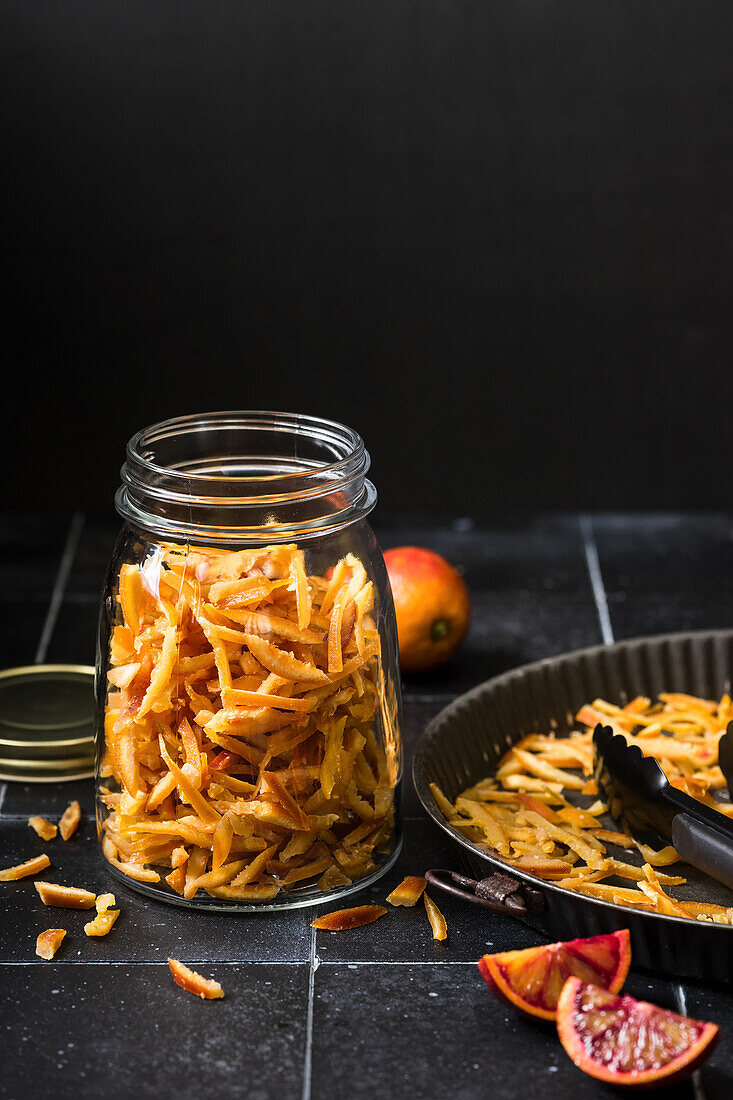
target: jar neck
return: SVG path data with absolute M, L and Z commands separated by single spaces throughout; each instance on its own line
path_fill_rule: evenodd
M 349 428 L 324 419 L 276 412 L 205 413 L 168 420 L 139 431 L 129 442 L 115 506 L 125 520 L 162 538 L 205 543 L 252 543 L 309 540 L 341 529 L 365 517 L 376 504 L 376 491 L 366 476 L 371 461 L 360 436 Z

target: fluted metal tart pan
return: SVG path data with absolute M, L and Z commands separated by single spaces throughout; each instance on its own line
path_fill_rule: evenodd
M 522 920 L 553 940 L 590 936 L 624 927 L 630 928 L 634 964 L 671 976 L 726 981 L 733 975 L 733 926 L 662 915 L 583 896 L 516 869 L 481 849 L 446 822 L 431 793 L 430 783 L 435 781 L 452 801 L 463 789 L 492 773 L 502 755 L 524 735 L 555 729 L 560 737 L 575 728 L 574 715 L 583 704 L 600 696 L 620 705 L 640 694 L 654 697 L 663 692 L 682 692 L 713 699 L 730 690 L 733 671 L 733 630 L 719 630 L 648 637 L 586 649 L 520 667 L 489 680 L 456 699 L 428 724 L 412 760 L 416 791 L 429 816 L 454 840 L 465 867 L 478 879 L 498 869 L 543 892 L 542 912 L 525 914 Z M 683 892 L 687 899 L 733 905 L 733 894 L 694 868 L 684 868 L 689 881 Z

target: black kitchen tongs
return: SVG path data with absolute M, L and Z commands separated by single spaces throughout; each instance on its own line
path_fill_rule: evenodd
M 595 778 L 614 818 L 623 818 L 632 830 L 654 829 L 669 840 L 682 858 L 733 890 L 733 820 L 672 786 L 667 780 L 658 762 L 652 757 L 645 757 L 638 746 L 629 744 L 622 735 L 614 733 L 610 727 L 598 724 L 594 732 Z M 730 788 L 733 747 L 732 722 L 719 742 L 719 759 Z

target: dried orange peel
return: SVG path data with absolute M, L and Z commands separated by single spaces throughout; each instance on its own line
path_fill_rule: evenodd
M 75 800 L 68 805 L 59 822 L 58 828 L 63 840 L 67 842 L 76 830 L 81 820 L 81 810 L 79 802 Z
M 175 983 L 188 992 L 202 999 L 220 999 L 224 997 L 224 990 L 217 981 L 206 979 L 178 960 L 168 957 L 168 964 Z
M 631 834 L 604 827 L 601 818 L 609 808 L 599 798 L 593 776 L 593 731 L 599 722 L 610 726 L 646 754 L 658 760 L 670 783 L 721 813 L 733 817 L 733 804 L 711 794 L 726 785 L 718 761 L 718 741 L 733 716 L 733 703 L 726 693 L 719 702 L 668 692 L 655 701 L 640 696 L 621 708 L 600 698 L 582 707 L 576 717 L 580 729 L 563 738 L 552 733 L 527 735 L 501 758 L 496 773 L 465 790 L 452 802 L 436 784 L 430 784 L 435 801 L 448 823 L 490 854 L 497 855 L 509 865 L 587 896 L 644 910 L 717 923 L 733 924 L 733 907 L 679 900 L 669 893 L 669 888 L 686 884 L 684 874 L 664 875 L 655 869 L 682 862 L 670 845 L 657 851 L 637 841 Z M 570 800 L 582 794 L 596 800 L 582 809 Z M 624 853 L 637 852 L 645 863 L 636 866 Z M 609 854 L 607 844 L 621 849 L 618 858 Z
M 50 866 L 50 859 L 46 854 L 42 854 L 20 864 L 0 870 L 0 881 L 15 881 L 36 874 Z
M 36 943 L 36 955 L 45 960 L 49 961 L 54 957 L 66 935 L 66 931 L 62 929 L 50 928 L 39 934 Z
M 85 934 L 89 937 L 101 937 L 107 935 L 113 926 L 120 914 L 120 910 L 110 909 L 106 909 L 96 914 L 98 915 L 84 926 Z
M 95 905 L 98 914 L 92 921 L 87 923 L 84 927 L 85 934 L 90 937 L 99 937 L 107 935 L 115 923 L 120 914 L 120 910 L 112 908 L 115 904 L 115 896 L 110 893 L 96 896 Z
M 447 937 L 447 924 L 445 918 L 439 908 L 432 900 L 425 891 L 422 896 L 423 896 L 424 905 L 432 931 L 433 938 L 438 941 L 444 941 Z
M 165 545 L 141 565 L 124 564 L 119 574 L 119 620 L 111 635 L 102 776 L 109 781 L 100 794 L 107 808 L 102 852 L 117 869 L 140 882 L 165 882 L 171 890 L 191 900 L 199 891 L 235 901 L 265 900 L 304 884 L 329 889 L 370 875 L 390 844 L 394 826 L 394 792 L 400 767 L 398 741 L 382 675 L 380 638 L 373 615 L 373 588 L 360 561 L 349 554 L 337 564 L 330 578 L 306 572 L 304 552 L 292 544 L 238 551 Z
M 425 878 L 417 876 L 407 876 L 387 897 L 387 902 L 396 907 L 414 907 L 422 895 L 428 882 Z
M 31 816 L 28 820 L 29 825 L 41 839 L 49 841 L 57 836 L 58 827 L 43 817 L 39 816 Z
M 36 881 L 34 885 L 44 905 L 78 909 L 88 909 L 94 906 L 96 898 L 96 894 L 81 888 L 70 887 L 41 881 Z
M 330 932 L 348 930 L 366 925 L 374 922 L 388 912 L 384 907 L 376 905 L 365 905 L 346 909 L 338 910 L 323 916 L 312 922 L 310 926 L 319 930 L 332 931 Z

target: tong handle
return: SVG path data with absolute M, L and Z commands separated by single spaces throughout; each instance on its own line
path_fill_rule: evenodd
M 682 858 L 729 888 L 733 889 L 733 845 L 717 831 L 709 827 L 698 819 L 684 813 L 679 813 L 673 818 L 671 830 L 672 845 Z
M 544 896 L 539 890 L 500 872 L 478 881 L 453 871 L 442 869 L 433 869 L 425 872 L 425 877 L 429 884 L 453 896 L 488 909 L 518 917 L 542 911 L 545 903 Z

